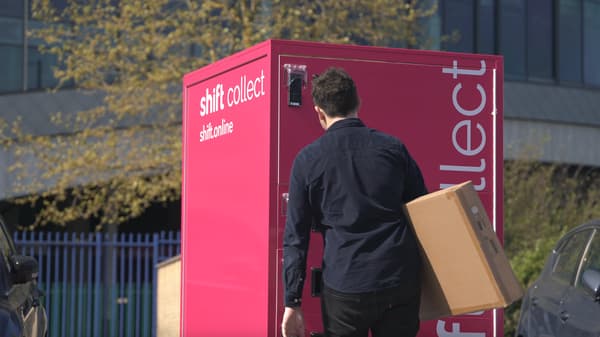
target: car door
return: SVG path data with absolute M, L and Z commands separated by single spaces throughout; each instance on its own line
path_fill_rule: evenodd
M 533 336 L 548 336 L 554 337 L 558 335 L 562 323 L 560 315 L 564 297 L 575 280 L 582 254 L 589 240 L 592 230 L 584 230 L 573 233 L 559 242 L 553 254 L 542 275 L 533 287 L 530 298 L 529 314 L 530 320 L 528 324 L 530 329 L 529 334 Z
M 596 295 L 584 285 L 582 275 L 587 270 L 600 271 L 600 231 L 594 230 L 591 242 L 587 247 L 582 259 L 582 262 L 575 280 L 574 286 L 569 287 L 563 299 L 563 303 L 559 314 L 561 319 L 561 326 L 559 332 L 559 336 L 570 337 L 577 337 L 600 336 L 600 304 L 596 299 Z
M 44 336 L 46 328 L 46 314 L 43 307 L 39 305 L 39 292 L 35 283 L 31 281 L 23 283 L 14 282 L 14 264 L 10 259 L 18 256 L 13 242 L 1 220 L 0 221 L 0 256 L 2 264 L 3 273 L 7 273 L 5 292 L 2 296 L 6 306 L 11 309 L 22 323 L 22 335 L 25 337 L 39 337 Z

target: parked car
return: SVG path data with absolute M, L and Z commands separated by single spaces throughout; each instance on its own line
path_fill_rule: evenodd
M 600 336 L 600 220 L 595 220 L 572 229 L 559 240 L 549 257 L 540 276 L 528 289 L 523 299 L 516 336 L 521 337 L 551 336 L 556 337 L 575 337 Z
M 5 337 L 42 337 L 47 336 L 47 316 L 46 311 L 40 301 L 42 292 L 37 287 L 38 263 L 34 258 L 17 254 L 14 243 L 2 219 L 0 217 L 0 336 Z

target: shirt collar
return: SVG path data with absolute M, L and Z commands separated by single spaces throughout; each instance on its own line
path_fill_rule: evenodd
M 352 117 L 348 118 L 347 118 L 337 121 L 330 126 L 327 130 L 327 132 L 333 131 L 339 129 L 347 127 L 363 127 L 365 126 L 363 122 L 358 118 Z

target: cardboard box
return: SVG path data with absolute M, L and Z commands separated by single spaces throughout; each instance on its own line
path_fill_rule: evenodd
M 506 306 L 523 296 L 523 290 L 512 269 L 476 191 L 470 181 L 419 197 L 406 205 L 408 215 L 420 244 L 423 261 L 421 310 L 420 315 L 422 320 L 428 320 Z

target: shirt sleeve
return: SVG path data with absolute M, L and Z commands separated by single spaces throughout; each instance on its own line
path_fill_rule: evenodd
M 306 262 L 309 243 L 311 226 L 312 220 L 311 209 L 309 201 L 307 179 L 304 178 L 306 173 L 303 168 L 301 156 L 298 156 L 294 161 L 291 174 L 289 188 L 289 196 L 287 208 L 287 214 L 283 242 L 283 271 L 284 293 L 284 303 L 286 307 L 295 307 L 300 306 L 306 271 Z
M 411 156 L 405 147 L 403 152 L 405 156 L 407 173 L 406 175 L 405 186 L 403 201 L 406 203 L 410 201 L 428 193 L 423 176 L 419 167 L 416 161 Z

